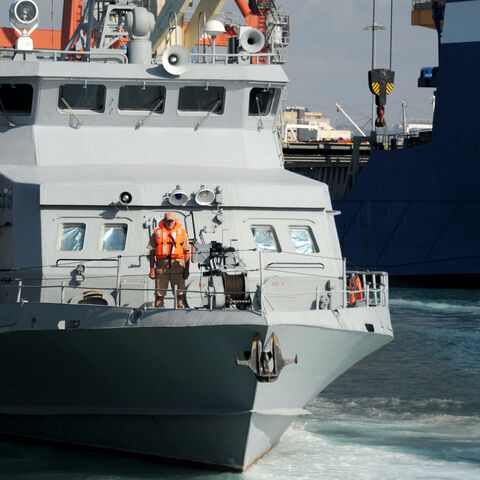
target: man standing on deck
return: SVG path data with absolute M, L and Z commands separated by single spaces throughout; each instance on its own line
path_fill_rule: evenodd
M 156 298 L 155 299 L 155 307 L 164 308 L 164 298 L 167 291 L 169 282 L 179 290 L 185 290 L 185 281 L 189 276 L 190 252 L 190 247 L 188 237 L 185 229 L 180 222 L 175 216 L 174 212 L 167 212 L 157 228 L 154 231 L 147 246 L 150 253 L 150 269 L 149 278 L 155 279 Z M 177 308 L 184 308 L 184 291 L 179 291 L 177 298 Z

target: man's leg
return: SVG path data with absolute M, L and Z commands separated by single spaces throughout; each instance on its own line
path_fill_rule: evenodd
M 168 273 L 165 268 L 157 268 L 156 271 L 155 286 L 156 290 L 155 307 L 160 308 L 164 308 L 164 298 L 168 288 Z
M 177 295 L 177 308 L 182 309 L 185 307 L 184 301 L 184 294 L 183 290 L 185 290 L 185 281 L 183 277 L 184 269 L 184 265 L 183 260 L 173 259 L 170 270 L 170 280 L 171 284 L 176 286 L 178 292 Z

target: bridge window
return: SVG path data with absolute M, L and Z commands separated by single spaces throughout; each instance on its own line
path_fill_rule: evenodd
M 121 224 L 108 224 L 103 226 L 100 242 L 100 250 L 105 251 L 123 251 L 125 248 L 127 232 L 127 225 Z
M 165 87 L 161 86 L 151 86 L 129 85 L 120 87 L 119 100 L 119 109 L 122 110 L 145 111 L 152 111 L 156 113 L 163 113 L 165 101 Z
M 178 109 L 181 111 L 204 112 L 208 112 L 220 114 L 223 113 L 224 106 L 225 88 L 221 87 L 215 87 L 193 86 L 191 87 L 184 87 L 180 88 Z
M 60 230 L 58 244 L 58 250 L 67 251 L 79 251 L 83 249 L 85 232 L 85 224 L 63 224 Z
M 0 84 L 0 113 L 30 114 L 32 110 L 33 94 L 33 89 L 32 85 L 26 84 L 15 84 L 10 83 L 6 84 Z
M 254 239 L 258 250 L 268 252 L 279 252 L 280 250 L 277 238 L 275 231 L 273 227 L 268 225 L 266 226 L 252 226 L 251 228 Z
M 250 92 L 249 103 L 249 115 L 252 116 L 259 116 L 257 115 L 265 116 L 269 115 L 271 111 L 276 90 L 275 88 L 252 88 Z
M 58 104 L 58 108 L 62 110 L 70 110 L 68 109 L 79 110 L 103 111 L 105 104 L 106 88 L 104 85 L 88 84 L 68 84 L 60 86 Z
M 313 234 L 309 226 L 290 226 L 289 229 L 290 238 L 292 242 L 296 252 L 308 254 L 309 253 L 316 253 L 319 251 Z

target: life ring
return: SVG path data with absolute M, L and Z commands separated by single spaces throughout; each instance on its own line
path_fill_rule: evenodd
M 359 276 L 353 273 L 350 278 L 349 285 L 349 289 L 350 293 L 349 298 L 349 306 L 352 307 L 356 304 L 357 301 L 363 299 L 363 290 L 362 283 Z

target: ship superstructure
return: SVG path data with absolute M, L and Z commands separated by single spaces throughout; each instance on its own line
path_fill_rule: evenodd
M 72 34 L 71 49 L 62 51 L 20 47 L 0 49 L 0 222 L 0 302 L 0 431 L 73 444 L 117 449 L 243 470 L 269 450 L 310 400 L 350 366 L 393 339 L 388 307 L 388 276 L 383 272 L 348 272 L 341 255 L 327 186 L 284 171 L 276 125 L 287 82 L 273 40 L 250 26 L 232 33 L 228 53 L 215 50 L 215 37 L 221 35 L 221 26 L 198 13 L 198 39 L 191 52 L 174 42 L 176 9 L 154 16 L 132 1 L 90 2 L 83 4 L 82 26 Z M 168 293 L 165 308 L 154 308 L 154 284 L 148 277 L 147 241 L 166 210 L 175 212 L 189 234 L 193 259 L 186 290 L 187 309 L 177 309 L 176 296 Z M 165 49 L 152 57 L 151 32 L 161 28 L 163 15 L 168 17 Z M 100 33 L 109 30 L 109 46 L 94 47 Z M 274 8 L 274 2 L 257 2 L 263 8 Z M 271 12 L 274 24 L 283 18 Z

